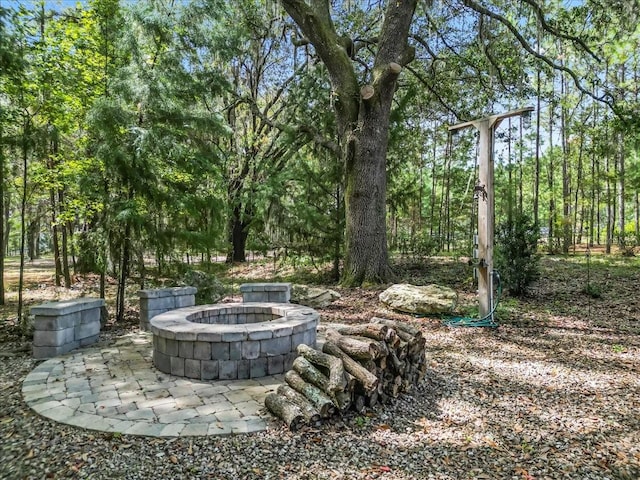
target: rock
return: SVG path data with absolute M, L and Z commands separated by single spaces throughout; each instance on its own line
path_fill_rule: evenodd
M 311 287 L 303 285 L 295 285 L 292 287 L 291 298 L 291 302 L 313 308 L 322 308 L 327 306 L 341 297 L 339 293 L 329 289 L 315 287 Z
M 407 284 L 395 284 L 380 294 L 379 298 L 382 303 L 395 310 L 409 313 L 420 314 L 440 314 L 449 313 L 452 309 L 457 299 L 457 293 L 452 289 L 433 284 L 422 286 L 418 286 Z

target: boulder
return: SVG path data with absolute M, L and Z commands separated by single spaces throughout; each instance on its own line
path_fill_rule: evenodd
M 303 285 L 293 285 L 291 293 L 291 302 L 313 308 L 322 308 L 327 306 L 341 297 L 340 294 L 332 290 L 318 287 L 311 287 Z
M 452 289 L 433 284 L 422 286 L 418 286 L 407 284 L 395 284 L 380 294 L 379 299 L 383 303 L 392 309 L 408 313 L 419 314 L 436 314 L 434 315 L 449 313 L 453 308 L 457 299 L 457 293 Z

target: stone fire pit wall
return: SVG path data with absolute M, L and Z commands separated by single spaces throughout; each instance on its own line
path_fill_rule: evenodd
M 256 378 L 285 372 L 291 368 L 299 344 L 315 345 L 319 314 L 311 308 L 292 304 L 261 302 L 250 302 L 187 307 L 167 312 L 153 317 L 150 322 L 153 335 L 153 361 L 159 370 L 172 375 L 204 380 L 221 380 Z
M 174 287 L 170 288 L 141 290 L 138 292 L 140 309 L 140 329 L 146 331 L 150 330 L 150 321 L 154 316 L 179 308 L 193 306 L 195 305 L 195 295 L 198 290 L 194 287 L 189 286 L 187 287 Z
M 92 344 L 98 340 L 100 329 L 101 309 L 105 304 L 104 299 L 83 297 L 83 298 L 46 303 L 37 306 L 31 307 L 30 312 L 34 317 L 33 357 L 37 359 L 51 358 L 68 352 L 74 349 Z
M 247 283 L 240 286 L 240 291 L 243 297 L 243 302 L 264 302 L 289 303 L 291 298 L 291 283 Z

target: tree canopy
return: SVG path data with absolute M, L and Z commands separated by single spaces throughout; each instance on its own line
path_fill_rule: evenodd
M 389 254 L 425 255 L 445 251 L 470 252 L 473 230 L 473 190 L 477 141 L 472 131 L 449 137 L 445 126 L 528 104 L 536 107 L 531 123 L 513 118 L 496 131 L 496 203 L 498 222 L 523 213 L 532 217 L 549 251 L 565 251 L 581 243 L 631 251 L 640 243 L 640 168 L 638 164 L 638 20 L 640 8 L 632 2 L 591 2 L 446 0 L 437 2 L 273 1 L 245 0 L 233 3 L 205 0 L 191 2 L 94 0 L 66 8 L 46 1 L 0 8 L 0 142 L 3 255 L 20 254 L 31 259 L 49 250 L 55 255 L 58 281 L 70 287 L 73 271 L 90 271 L 118 278 L 122 288 L 133 274 L 143 286 L 150 262 L 157 274 L 194 259 L 206 263 L 219 255 L 230 261 L 245 261 L 249 252 L 267 253 L 289 261 L 331 262 L 333 277 L 350 286 L 390 280 Z

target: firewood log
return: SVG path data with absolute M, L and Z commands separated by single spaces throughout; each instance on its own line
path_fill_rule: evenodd
M 265 405 L 270 411 L 284 422 L 291 431 L 297 431 L 305 422 L 305 418 L 299 407 L 282 396 L 275 393 L 270 393 L 265 398 Z
M 388 357 L 391 361 L 390 363 L 395 373 L 399 373 L 403 371 L 404 371 L 405 363 L 399 359 L 394 350 L 393 349 L 390 353 L 389 357 Z
M 379 395 L 377 389 L 366 396 L 367 404 L 367 406 L 371 408 L 377 405 L 378 403 Z
M 413 337 L 416 336 L 422 336 L 421 331 L 417 328 L 406 323 L 378 317 L 373 317 L 370 321 L 375 324 L 383 324 L 395 329 L 397 333 L 404 332 Z
M 292 403 L 299 407 L 308 424 L 314 426 L 319 426 L 321 423 L 321 416 L 319 412 L 306 397 L 289 386 L 290 385 L 282 384 L 277 388 L 277 394 L 283 396 Z
M 329 418 L 335 411 L 334 401 L 321 390 L 317 387 L 309 383 L 305 382 L 303 378 L 294 370 L 290 370 L 285 375 L 285 380 L 288 385 L 308 399 L 311 403 L 319 412 L 322 418 Z
M 378 340 L 386 340 L 389 334 L 389 326 L 382 324 L 378 324 L 366 323 L 368 324 L 349 325 L 341 326 L 335 329 L 342 335 L 355 336 L 360 336 Z
M 354 376 L 367 392 L 371 391 L 376 388 L 378 381 L 377 377 L 361 365 L 350 357 L 337 345 L 331 341 L 326 341 L 323 347 L 324 352 L 340 359 L 344 367 L 348 373 Z
M 343 413 L 349 410 L 352 404 L 352 397 L 350 393 L 345 391 L 339 391 L 335 393 L 333 399 L 335 404 L 338 408 L 339 411 Z
M 344 352 L 354 359 L 363 361 L 376 359 L 383 354 L 379 345 L 376 341 L 362 337 L 352 337 L 342 335 L 335 330 L 328 330 L 326 333 L 326 337 L 327 341 L 331 341 L 338 345 Z
M 367 404 L 366 397 L 362 395 L 356 395 L 353 400 L 352 409 L 359 413 L 365 413 Z
M 344 376 L 344 369 L 342 360 L 334 356 L 328 355 L 312 348 L 304 344 L 300 344 L 297 348 L 297 352 L 309 361 L 314 364 L 323 366 L 329 369 L 329 378 L 328 391 L 334 393 L 344 390 L 346 384 Z
M 331 395 L 329 388 L 329 378 L 326 376 L 304 357 L 299 356 L 294 361 L 292 367 L 304 380 L 314 385 L 324 391 L 327 395 Z

